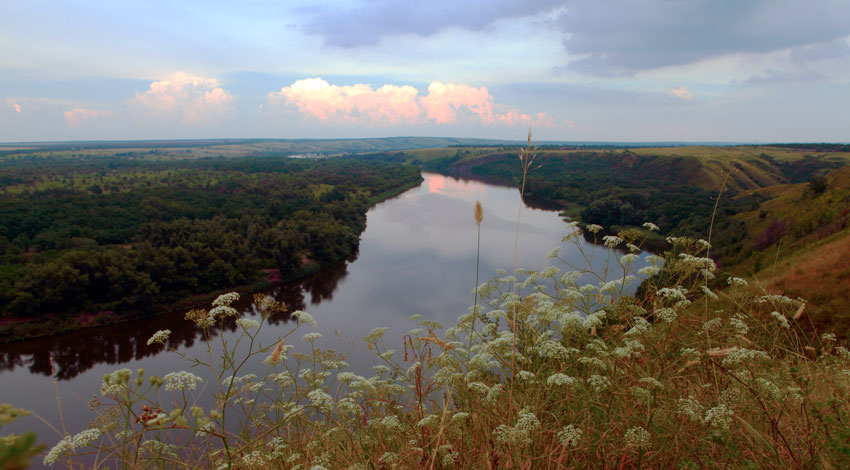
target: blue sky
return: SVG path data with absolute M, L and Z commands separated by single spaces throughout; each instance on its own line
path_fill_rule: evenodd
M 522 139 L 530 126 L 540 140 L 707 141 L 850 141 L 850 0 L 566 0 L 485 0 L 416 2 L 410 0 L 244 1 L 0 1 L 0 142 L 94 139 L 370 137 L 412 135 Z

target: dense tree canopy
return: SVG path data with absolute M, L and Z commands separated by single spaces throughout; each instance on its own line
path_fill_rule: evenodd
M 143 312 L 191 295 L 239 286 L 263 285 L 269 272 L 279 272 L 282 280 L 303 274 L 305 261 L 325 266 L 354 254 L 366 222 L 365 213 L 376 198 L 420 181 L 418 169 L 385 162 L 365 162 L 347 158 L 317 160 L 258 158 L 153 161 L 133 157 L 77 158 L 23 157 L 0 160 L 0 309 L 5 316 L 29 317 L 87 311 Z

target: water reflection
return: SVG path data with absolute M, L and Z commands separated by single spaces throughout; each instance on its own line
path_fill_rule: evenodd
M 185 320 L 183 311 L 177 311 L 162 316 L 105 327 L 90 328 L 77 333 L 72 333 L 18 343 L 0 345 L 0 373 L 25 368 L 29 373 L 50 376 L 60 380 L 69 380 L 99 364 L 122 364 L 157 355 L 167 349 L 185 350 L 192 348 L 202 335 L 201 331 L 193 322 Z M 333 299 L 333 293 L 337 286 L 348 275 L 347 262 L 341 262 L 302 281 L 280 285 L 265 293 L 288 305 L 288 312 L 267 318 L 267 322 L 273 326 L 290 321 L 290 312 L 307 309 L 306 298 L 308 294 L 311 306 Z M 172 332 L 166 346 L 157 344 L 149 346 L 146 342 L 156 331 L 169 328 Z M 244 296 L 233 306 L 241 311 L 252 310 L 252 296 Z M 223 325 L 224 331 L 236 331 L 236 324 L 232 320 Z M 213 337 L 220 334 L 220 328 L 213 328 L 209 331 Z

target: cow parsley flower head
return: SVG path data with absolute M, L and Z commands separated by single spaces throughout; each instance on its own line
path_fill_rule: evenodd
M 602 226 L 595 224 L 589 224 L 585 227 L 587 231 L 588 231 L 595 234 L 602 230 L 603 228 Z
M 564 427 L 558 432 L 557 436 L 560 443 L 566 447 L 574 448 L 578 446 L 581 440 L 582 436 L 582 430 L 574 425 L 571 424 Z
M 733 410 L 729 408 L 724 404 L 721 404 L 706 411 L 705 418 L 705 422 L 709 424 L 711 427 L 723 430 L 728 431 L 734 414 Z
M 686 398 L 679 398 L 677 410 L 679 414 L 688 417 L 693 422 L 703 422 L 703 413 L 704 407 L 694 396 L 690 395 Z
M 131 369 L 123 368 L 103 376 L 101 388 L 101 392 L 103 396 L 117 395 L 123 391 L 129 389 L 127 384 L 132 374 Z
M 237 316 L 238 312 L 233 308 L 229 306 L 225 305 L 221 305 L 215 307 L 209 311 L 209 317 L 212 319 L 222 318 L 230 316 Z
M 576 384 L 576 379 L 565 374 L 561 373 L 556 373 L 549 376 L 546 382 L 548 385 L 563 386 L 570 386 Z
M 258 321 L 252 319 L 242 318 L 237 320 L 236 319 L 236 323 L 245 330 L 247 330 L 259 328 L 260 324 Z
M 649 222 L 647 222 L 642 225 L 642 226 L 650 231 L 657 231 L 660 229 L 659 228 L 656 224 Z
M 735 277 L 729 277 L 727 281 L 729 286 L 737 286 L 744 287 L 748 285 L 747 281 L 741 278 Z
M 626 431 L 624 436 L 626 443 L 629 447 L 648 447 L 651 440 L 651 435 L 645 428 L 638 426 L 634 426 Z
M 676 320 L 677 316 L 677 312 L 671 308 L 660 308 L 655 313 L 658 318 L 662 320 L 662 322 L 669 324 Z
M 310 402 L 320 411 L 326 414 L 333 410 L 334 403 L 333 398 L 328 394 L 320 390 L 312 390 L 308 395 Z
M 217 297 L 211 304 L 216 307 L 221 306 L 230 306 L 234 302 L 239 299 L 239 294 L 235 292 L 231 292 L 229 293 L 223 294 Z
M 163 330 L 159 330 L 150 337 L 147 341 L 147 345 L 151 345 L 157 343 L 164 344 L 164 343 L 172 332 L 168 329 Z
M 613 248 L 617 246 L 624 241 L 623 240 L 623 239 L 617 236 L 609 235 L 603 237 L 604 245 L 604 246 L 609 248 Z
M 609 377 L 593 374 L 587 379 L 588 383 L 595 392 L 599 393 L 610 387 L 611 383 Z
M 782 314 L 776 311 L 772 311 L 770 315 L 778 321 L 780 326 L 785 329 L 790 329 L 790 325 L 787 318 Z
M 172 391 L 195 390 L 198 384 L 204 380 L 202 378 L 192 373 L 183 371 L 166 374 L 163 378 L 166 391 Z
M 56 462 L 59 458 L 71 452 L 76 449 L 87 446 L 97 439 L 101 437 L 102 433 L 100 429 L 96 428 L 91 428 L 83 431 L 73 436 L 67 435 L 50 450 L 43 460 L 44 465 L 51 465 Z
M 300 310 L 293 312 L 292 316 L 297 319 L 299 324 L 308 324 L 314 327 L 318 326 L 316 322 L 312 315 Z

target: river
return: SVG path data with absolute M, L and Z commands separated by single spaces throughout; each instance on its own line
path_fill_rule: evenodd
M 391 199 L 378 204 L 369 211 L 357 258 L 340 264 L 306 280 L 277 287 L 268 293 L 287 303 L 291 310 L 304 309 L 318 321 L 318 328 L 301 328 L 296 337 L 312 330 L 324 335 L 315 344 L 343 353 L 355 373 L 368 374 L 376 359 L 361 340 L 375 327 L 386 327 L 390 344 L 400 344 L 402 336 L 415 325 L 409 318 L 413 313 L 449 327 L 472 306 L 476 271 L 476 226 L 473 220 L 474 201 L 480 200 L 485 211 L 481 229 L 480 282 L 493 277 L 498 267 L 511 271 L 514 261 L 514 242 L 521 202 L 517 189 L 425 173 L 423 184 Z M 104 328 L 94 328 L 75 333 L 9 345 L 0 345 L 0 403 L 10 403 L 36 413 L 2 429 L 3 433 L 36 431 L 40 441 L 52 446 L 60 437 L 63 424 L 69 433 L 80 432 L 94 416 L 87 404 L 98 394 L 102 376 L 118 368 L 144 368 L 149 375 L 189 369 L 186 361 L 160 346 L 148 347 L 146 341 L 158 329 L 173 330 L 168 346 L 187 356 L 200 356 L 206 349 L 200 333 L 181 313 Z M 545 257 L 556 246 L 562 247 L 562 254 L 576 262 L 581 261 L 574 246 L 560 242 L 568 228 L 556 212 L 523 206 L 521 210 L 517 258 L 519 267 L 542 269 L 553 262 Z M 285 316 L 263 327 L 258 337 L 263 345 L 272 344 L 295 324 Z M 260 357 L 243 372 L 264 373 Z M 251 315 L 250 301 L 245 299 L 238 305 Z M 224 330 L 225 338 L 232 338 L 235 330 Z M 594 248 L 586 243 L 587 252 Z

